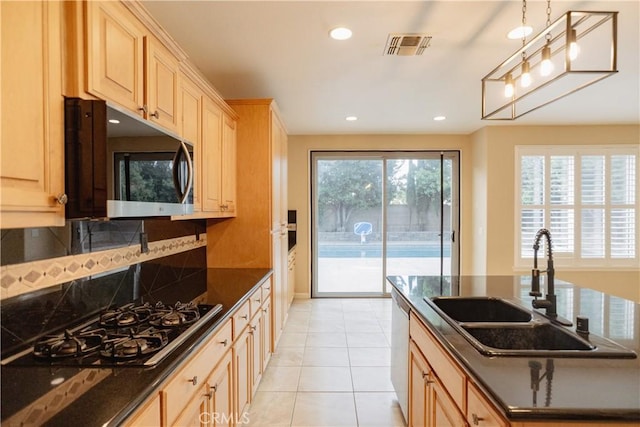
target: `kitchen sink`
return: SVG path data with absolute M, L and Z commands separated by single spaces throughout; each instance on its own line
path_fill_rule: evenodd
M 530 325 L 525 327 L 517 325 L 508 325 L 497 327 L 489 327 L 481 326 L 477 327 L 466 325 L 462 327 L 467 333 L 485 347 L 491 348 L 489 353 L 498 353 L 503 350 L 522 351 L 548 351 L 552 352 L 563 351 L 588 351 L 596 349 L 589 342 L 561 328 L 548 323 Z
M 436 297 L 430 301 L 444 314 L 457 322 L 530 322 L 532 319 L 532 313 L 528 310 L 502 299 L 489 297 Z
M 562 357 L 637 358 L 636 353 L 612 341 L 594 334 L 580 335 L 568 328 L 555 323 L 538 313 L 508 300 L 492 297 L 437 297 L 424 299 L 436 312 L 465 338 L 478 351 L 485 356 Z

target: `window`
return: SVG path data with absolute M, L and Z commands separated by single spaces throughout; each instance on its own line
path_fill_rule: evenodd
M 535 234 L 540 228 L 548 228 L 552 233 L 554 260 L 562 266 L 604 268 L 613 267 L 637 267 L 640 258 L 638 252 L 639 206 L 637 168 L 639 153 L 638 147 L 553 146 L 518 146 L 516 150 L 516 219 L 516 265 L 520 267 L 529 266 L 533 253 L 532 247 Z

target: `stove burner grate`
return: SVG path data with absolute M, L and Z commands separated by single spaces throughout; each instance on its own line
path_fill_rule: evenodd
M 111 335 L 103 344 L 100 350 L 101 356 L 116 360 L 123 360 L 136 358 L 157 352 L 168 344 L 169 340 L 166 331 L 150 328 L 139 333 L 135 333 L 132 331 L 128 334 Z
M 36 342 L 33 353 L 36 357 L 52 359 L 82 356 L 98 350 L 107 336 L 105 329 L 92 329 L 73 333 L 66 329 L 63 334 L 45 336 Z
M 192 303 L 185 304 L 178 302 L 172 307 L 167 307 L 160 303 L 156 304 L 155 310 L 149 318 L 149 324 L 158 327 L 168 328 L 185 326 L 193 323 L 200 319 L 200 314 L 197 306 Z
M 100 315 L 99 324 L 104 327 L 127 327 L 140 324 L 146 322 L 155 310 L 148 302 L 142 305 L 135 305 L 134 302 L 120 307 L 107 310 Z

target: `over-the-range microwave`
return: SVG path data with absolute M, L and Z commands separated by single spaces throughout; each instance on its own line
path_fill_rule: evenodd
M 67 219 L 87 218 L 123 218 L 182 215 L 193 213 L 193 144 L 174 135 L 148 121 L 100 100 L 87 100 L 68 97 L 65 101 L 65 191 L 67 195 L 66 214 Z

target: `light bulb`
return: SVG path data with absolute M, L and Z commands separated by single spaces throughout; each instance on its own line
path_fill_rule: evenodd
M 551 74 L 553 70 L 553 64 L 551 61 L 551 49 L 548 42 L 543 48 L 542 51 L 542 60 L 540 66 L 540 71 L 542 76 L 547 76 Z
M 569 39 L 570 43 L 569 48 L 569 58 L 572 62 L 574 60 L 578 57 L 579 51 L 579 47 L 577 43 L 576 31 L 577 30 L 573 29 L 570 32 Z
M 532 82 L 530 71 L 530 66 L 528 61 L 523 61 L 521 68 L 521 77 L 520 75 L 521 86 L 525 88 L 530 86 Z
M 505 97 L 509 98 L 513 96 L 514 92 L 514 88 L 512 76 L 509 72 L 505 78 L 505 84 L 504 93 Z

